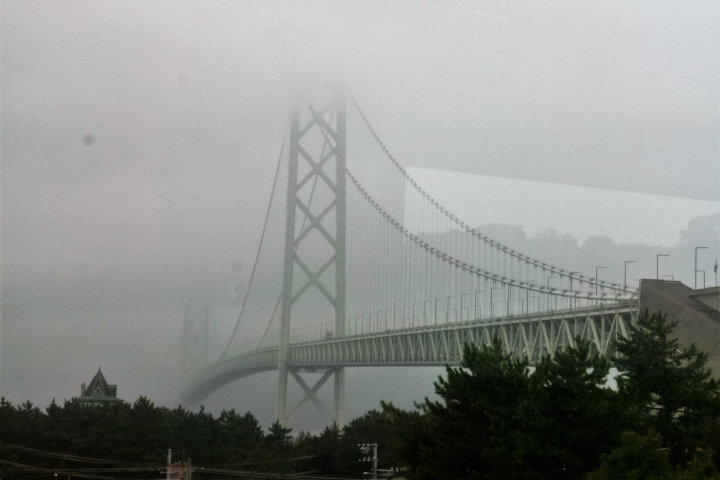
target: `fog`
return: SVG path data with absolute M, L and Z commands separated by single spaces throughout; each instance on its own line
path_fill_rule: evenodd
M 405 166 L 593 189 L 667 197 L 710 205 L 696 216 L 717 212 L 720 195 L 720 5 L 715 1 L 667 2 L 481 2 L 461 1 L 275 2 L 7 1 L 2 2 L 1 255 L 0 394 L 15 403 L 28 399 L 41 405 L 78 395 L 80 382 L 88 382 L 99 366 L 128 402 L 142 395 L 167 406 L 177 402 L 180 334 L 185 307 L 191 303 L 218 306 L 221 332 L 234 322 L 233 288 L 240 281 L 247 283 L 290 110 L 297 100 L 342 87 L 353 93 L 395 155 Z M 386 398 L 407 406 L 431 392 L 432 377 L 440 371 L 355 369 L 348 375 L 352 416 Z M 210 407 L 256 411 L 265 424 L 273 414 L 266 388 L 274 388 L 275 378 L 270 374 L 231 385 L 207 401 Z M 533 233 L 547 227 L 585 239 L 593 217 L 552 225 L 565 212 L 547 208 L 547 218 L 534 218 Z M 696 215 L 689 209 L 685 221 L 675 215 L 666 228 L 678 232 Z M 625 243 L 618 225 L 605 225 L 606 236 Z M 246 266 L 239 274 L 230 267 L 239 259 Z M 478 217 L 472 223 L 497 223 L 497 219 Z M 629 200 L 627 209 L 642 208 Z

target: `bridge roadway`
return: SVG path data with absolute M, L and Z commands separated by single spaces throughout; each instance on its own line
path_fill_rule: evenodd
M 390 366 L 434 366 L 457 365 L 461 362 L 463 347 L 465 343 L 486 344 L 497 335 L 506 350 L 527 356 L 531 364 L 535 363 L 543 356 L 574 343 L 575 338 L 587 339 L 603 355 L 613 356 L 615 341 L 618 337 L 626 337 L 630 323 L 636 319 L 637 301 L 625 301 L 614 304 L 573 310 L 554 311 L 506 318 L 475 320 L 453 323 L 393 330 L 386 330 L 336 338 L 327 338 L 292 344 L 290 348 L 289 365 L 296 370 L 314 371 L 333 367 Z M 198 404 L 214 391 L 231 382 L 246 376 L 277 369 L 279 348 L 275 346 L 242 353 L 213 364 L 191 381 L 183 394 L 184 401 L 194 405 Z

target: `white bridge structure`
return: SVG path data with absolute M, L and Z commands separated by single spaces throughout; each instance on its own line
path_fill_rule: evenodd
M 506 350 L 527 357 L 532 362 L 585 338 L 603 355 L 614 356 L 616 339 L 625 336 L 638 311 L 638 291 L 625 285 L 613 284 L 560 268 L 514 250 L 478 231 L 450 212 L 420 186 L 388 149 L 357 103 L 337 97 L 320 109 L 305 107 L 294 112 L 280 158 L 261 243 L 237 324 L 221 357 L 188 374 L 184 401 L 197 404 L 218 388 L 243 377 L 271 370 L 279 370 L 276 419 L 287 425 L 306 403 L 313 403 L 331 422 L 344 423 L 345 367 L 436 366 L 460 364 L 465 343 L 486 344 L 497 336 Z M 248 347 L 238 345 L 244 322 L 265 325 L 263 338 Z M 269 293 L 269 282 L 259 266 L 267 257 L 277 265 L 278 291 Z M 208 318 L 199 312 L 187 312 L 185 335 L 198 338 L 197 323 L 207 326 Z M 287 405 L 289 378 L 293 379 L 305 393 L 298 405 Z M 273 204 L 282 203 L 283 233 L 272 237 Z M 319 400 L 317 392 L 332 379 L 333 404 L 327 407 Z M 280 236 L 285 235 L 281 253 L 261 255 Z M 322 372 L 320 379 L 309 385 L 305 372 Z

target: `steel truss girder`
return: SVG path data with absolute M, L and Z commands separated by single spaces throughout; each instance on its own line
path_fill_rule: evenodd
M 550 314 L 489 322 L 483 321 L 474 321 L 438 326 L 389 331 L 294 345 L 291 352 L 291 363 L 298 367 L 318 367 L 338 365 L 349 366 L 455 365 L 461 363 L 463 348 L 466 343 L 485 345 L 497 336 L 505 350 L 528 358 L 532 365 L 546 355 L 554 355 L 559 349 L 575 345 L 575 338 L 587 339 L 594 350 L 605 356 L 614 357 L 616 339 L 627 337 L 628 327 L 636 318 L 636 307 L 624 307 L 611 310 L 588 310 L 570 315 Z
M 496 320 L 491 322 L 478 320 L 427 327 L 412 328 L 314 341 L 293 345 L 288 352 L 289 371 L 296 369 L 339 369 L 350 366 L 433 366 L 456 365 L 461 363 L 464 343 L 486 345 L 497 335 L 506 351 L 527 357 L 531 364 L 535 364 L 545 355 L 553 355 L 562 348 L 575 345 L 575 338 L 587 339 L 596 351 L 606 357 L 615 358 L 615 344 L 618 338 L 628 338 L 628 327 L 637 320 L 637 307 L 625 305 L 603 309 L 586 309 L 573 312 L 562 312 Z M 279 347 L 272 347 L 241 354 L 213 366 L 193 383 L 194 387 L 185 393 L 185 400 L 195 403 L 219 387 L 237 378 L 278 368 Z

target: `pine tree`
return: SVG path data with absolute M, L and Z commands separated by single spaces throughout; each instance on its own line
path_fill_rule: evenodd
M 532 421 L 538 417 L 532 410 L 531 386 L 527 361 L 503 352 L 500 341 L 496 338 L 490 346 L 480 348 L 465 346 L 462 368 L 446 368 L 446 378 L 440 377 L 435 384 L 435 388 L 442 401 L 437 402 L 426 399 L 421 407 L 427 416 L 427 436 L 421 446 L 422 463 L 415 468 L 415 478 L 453 479 L 470 478 L 499 479 L 516 478 L 541 478 L 532 469 L 529 460 L 539 448 L 533 433 Z
M 719 447 L 720 439 L 716 428 L 708 429 L 708 425 L 720 426 L 720 391 L 718 381 L 713 378 L 707 364 L 707 354 L 699 350 L 694 344 L 681 348 L 678 339 L 671 334 L 677 323 L 667 322 L 666 316 L 659 312 L 651 314 L 643 312 L 639 317 L 636 325 L 631 326 L 628 339 L 618 341 L 617 350 L 621 355 L 616 364 L 619 371 L 618 384 L 620 392 L 634 408 L 636 414 L 642 421 L 640 428 L 651 428 L 660 434 L 670 448 L 673 464 L 688 461 L 696 448 Z
M 533 376 L 533 396 L 541 419 L 537 425 L 542 447 L 538 452 L 537 459 L 546 478 L 561 479 L 577 479 L 587 472 L 597 468 L 602 452 L 611 449 L 626 423 L 617 393 L 606 385 L 611 363 L 607 358 L 599 355 L 586 340 L 576 339 L 576 345 L 557 352 L 553 357 L 546 356 L 540 361 Z

